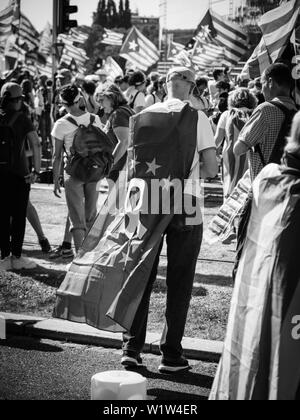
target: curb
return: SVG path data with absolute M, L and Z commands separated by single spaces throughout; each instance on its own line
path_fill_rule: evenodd
M 38 317 L 27 316 L 19 314 L 4 313 L 0 312 L 0 317 L 4 317 L 6 324 L 6 330 L 8 334 L 13 335 L 25 336 L 71 342 L 80 344 L 100 346 L 100 347 L 122 349 L 122 334 L 102 331 L 86 325 L 57 319 L 46 319 Z M 199 360 L 212 363 L 218 363 L 220 359 L 223 347 L 223 343 L 218 341 L 214 341 L 186 338 L 184 338 L 182 343 L 186 357 L 193 360 Z M 160 355 L 159 347 L 160 337 L 158 334 L 148 333 L 146 339 L 146 343 L 143 352 Z

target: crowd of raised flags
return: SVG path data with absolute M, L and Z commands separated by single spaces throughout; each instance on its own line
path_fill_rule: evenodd
M 208 73 L 216 67 L 227 66 L 234 69 L 245 56 L 248 48 L 247 33 L 238 25 L 218 16 L 215 12 L 208 10 L 198 27 L 194 37 L 187 46 L 175 42 L 170 37 L 167 60 L 176 64 L 194 68 L 198 72 Z M 0 52 L 5 56 L 15 60 L 24 62 L 36 72 L 50 76 L 52 71 L 51 55 L 52 51 L 52 32 L 49 22 L 40 35 L 30 21 L 20 10 L 20 0 L 10 0 L 9 4 L 4 10 L 0 11 Z M 299 12 L 300 0 L 290 0 L 279 7 L 263 15 L 259 23 L 263 35 L 260 42 L 240 73 L 240 77 L 252 79 L 259 77 L 267 66 L 281 57 L 289 42 L 296 25 Z M 126 59 L 129 67 L 147 72 L 151 68 L 160 61 L 160 53 L 157 47 L 135 27 L 131 27 L 127 35 L 104 28 L 102 44 L 120 47 L 119 56 Z M 71 30 L 69 34 L 60 34 L 57 41 L 63 43 L 64 47 L 60 58 L 60 65 L 68 67 L 73 66 L 79 73 L 85 73 L 85 67 L 89 58 L 84 49 L 84 44 L 88 38 L 88 33 L 76 28 Z M 106 64 L 106 69 L 112 69 L 113 74 L 119 75 L 120 67 L 111 57 Z M 33 52 L 37 52 L 45 58 L 34 56 Z M 25 62 L 30 55 L 29 63 Z

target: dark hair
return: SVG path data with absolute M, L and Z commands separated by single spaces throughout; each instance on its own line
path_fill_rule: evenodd
M 26 95 L 32 92 L 32 84 L 30 80 L 26 79 L 24 79 L 21 84 L 22 90 L 24 94 L 25 95 Z
M 216 81 L 218 80 L 219 76 L 224 75 L 224 71 L 219 69 L 217 69 L 213 71 L 213 76 Z
M 216 87 L 217 89 L 228 90 L 229 92 L 230 88 L 231 88 L 229 83 L 228 82 L 220 81 L 216 84 Z
M 74 101 L 78 95 L 79 94 L 79 90 L 76 85 L 72 84 L 68 85 L 67 85 L 61 88 L 60 92 L 61 98 L 62 98 L 65 103 L 66 101 L 67 106 L 71 106 L 74 105 Z
M 197 77 L 196 82 L 197 87 L 202 86 L 200 85 L 205 85 L 206 87 L 208 86 L 208 82 L 207 78 L 203 77 Z
M 111 100 L 112 102 L 112 107 L 114 110 L 120 107 L 128 104 L 128 103 L 125 97 L 119 87 L 115 84 L 113 84 L 108 87 L 103 93 L 103 97 L 105 97 Z
M 146 77 L 144 73 L 140 71 L 136 71 L 131 76 L 130 74 L 128 82 L 130 86 L 139 86 L 146 82 Z
M 90 81 L 84 81 L 82 85 L 82 89 L 89 95 L 94 95 L 94 94 L 96 90 L 96 86 L 94 82 Z
M 291 89 L 293 82 L 293 80 L 290 68 L 286 65 L 282 63 L 277 63 L 273 64 L 265 70 L 264 76 L 268 79 L 268 78 L 272 78 L 276 83 L 278 86 L 287 88 Z
M 228 102 L 229 108 L 242 108 L 255 109 L 257 105 L 257 100 L 255 96 L 251 93 L 249 89 L 243 88 L 238 88 L 230 93 L 229 95 Z

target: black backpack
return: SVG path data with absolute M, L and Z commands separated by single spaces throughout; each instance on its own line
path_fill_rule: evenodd
M 259 144 L 256 146 L 255 150 L 259 155 L 262 163 L 264 167 L 268 164 L 273 163 L 280 164 L 283 156 L 285 145 L 286 147 L 287 138 L 290 134 L 291 129 L 294 116 L 298 112 L 295 110 L 291 110 L 287 108 L 282 104 L 276 101 L 271 101 L 270 103 L 280 109 L 283 113 L 285 117 L 273 149 L 272 153 L 270 157 L 269 162 L 266 162 Z
M 15 168 L 18 164 L 20 160 L 20 155 L 17 149 L 16 144 L 16 135 L 13 126 L 21 113 L 15 113 L 9 121 L 3 116 L 0 117 L 0 170 L 11 171 Z
M 71 153 L 68 157 L 66 168 L 66 173 L 82 182 L 86 183 L 97 182 L 106 177 L 110 172 L 113 162 L 113 152 L 115 147 L 107 135 L 99 128 L 94 125 L 96 115 L 90 114 L 90 123 L 87 127 L 82 125 L 78 125 L 76 121 L 71 117 L 66 117 L 66 120 L 77 127 L 72 146 L 70 150 Z

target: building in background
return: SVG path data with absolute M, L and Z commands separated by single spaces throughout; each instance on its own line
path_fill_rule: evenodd
M 136 13 L 132 13 L 131 19 L 132 23 L 133 27 L 134 26 L 141 31 L 143 35 L 144 35 L 149 39 L 158 47 L 159 45 L 159 37 L 160 25 L 160 21 L 159 17 L 150 17 L 140 16 Z

